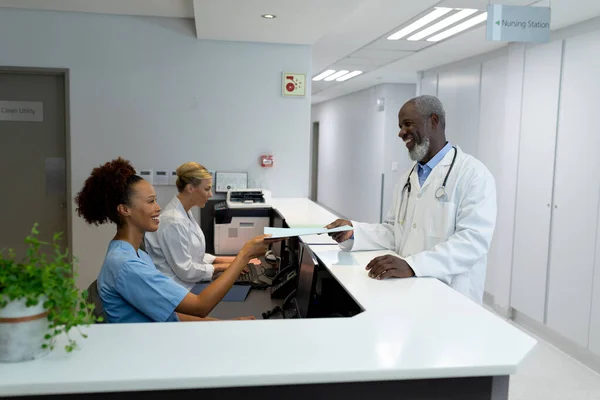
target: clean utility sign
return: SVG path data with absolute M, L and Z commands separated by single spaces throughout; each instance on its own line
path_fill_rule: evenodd
M 544 7 L 512 6 L 494 4 L 488 6 L 487 29 L 487 40 L 496 41 L 519 42 L 548 42 L 550 38 L 550 24 L 551 12 L 550 8 Z

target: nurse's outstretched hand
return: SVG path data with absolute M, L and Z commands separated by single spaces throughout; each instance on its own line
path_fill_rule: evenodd
M 415 276 L 415 273 L 406 261 L 398 257 L 390 255 L 385 255 L 374 258 L 366 267 L 366 270 L 369 271 L 369 277 L 380 280 L 390 278 L 407 278 Z
M 339 232 L 329 234 L 336 242 L 341 243 L 351 238 L 353 234 L 353 230 L 349 231 Z M 337 220 L 331 223 L 324 228 L 330 229 L 342 226 L 353 226 L 350 220 L 341 219 L 337 219 Z
M 250 260 L 256 258 L 264 256 L 270 244 L 284 239 L 273 239 L 266 242 L 265 240 L 269 239 L 273 235 L 267 234 L 257 236 L 247 241 L 240 252 L 242 254 Z

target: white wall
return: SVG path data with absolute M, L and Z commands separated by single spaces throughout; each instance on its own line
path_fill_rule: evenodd
M 383 147 L 383 115 L 376 112 L 377 89 L 373 87 L 359 92 L 313 106 L 311 117 L 312 121 L 319 122 L 319 145 L 318 202 L 351 219 L 373 222 L 379 221 L 382 163 L 381 151 Z
M 311 51 L 309 46 L 300 46 L 207 41 L 195 39 L 191 20 L 167 19 L 0 9 L 0 66 L 57 67 L 70 69 L 71 182 L 74 197 L 92 168 L 120 155 L 127 158 L 138 168 L 171 168 L 190 160 L 198 161 L 212 170 L 248 170 L 250 179 L 260 181 L 278 197 L 308 196 L 309 164 L 310 97 L 289 99 L 281 97 L 281 74 L 285 71 L 304 71 L 310 77 Z M 79 283 L 84 286 L 96 277 L 114 227 L 92 228 L 73 213 L 73 250 L 81 265 Z M 266 152 L 275 155 L 275 168 L 261 172 L 257 157 Z M 170 188 L 158 191 L 162 203 L 167 202 L 174 191 Z
M 394 189 L 403 173 L 414 165 L 410 159 L 405 145 L 402 140 L 398 137 L 399 129 L 398 113 L 400 109 L 404 104 L 408 100 L 415 97 L 416 93 L 416 85 L 407 85 L 389 84 L 381 86 L 381 96 L 385 99 L 384 122 L 384 163 L 383 167 L 384 175 L 384 183 L 382 215 L 384 219 L 388 211 L 392 206 Z M 392 171 L 392 163 L 397 163 L 397 171 Z
M 416 85 L 403 85 L 387 84 L 374 87 L 313 106 L 311 120 L 319 123 L 319 160 L 318 201 L 348 218 L 366 222 L 379 222 L 382 206 L 382 174 L 385 175 L 383 193 L 383 214 L 390 207 L 393 187 L 400 174 L 410 165 L 403 143 L 397 138 L 398 128 L 397 114 L 402 104 L 414 96 L 416 92 Z M 377 111 L 377 98 L 383 98 L 385 103 L 384 111 Z M 391 172 L 392 160 L 399 163 L 399 172 Z

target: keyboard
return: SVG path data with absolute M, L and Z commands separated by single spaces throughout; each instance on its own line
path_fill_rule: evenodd
M 247 266 L 249 272 L 246 273 L 242 272 L 238 277 L 236 281 L 237 284 L 251 284 L 257 281 L 258 281 L 259 276 L 256 265 L 249 263 Z
M 268 289 L 272 284 L 272 278 L 266 277 L 262 272 L 262 268 L 265 268 L 260 265 L 248 264 L 247 267 L 249 270 L 249 272 L 240 274 L 235 282 L 236 285 L 250 285 L 253 289 L 264 290 Z M 213 280 L 218 278 L 223 272 L 215 272 L 213 275 Z
M 215 204 L 214 209 L 215 211 L 219 211 L 226 210 L 228 208 L 226 200 L 222 202 L 218 202 L 220 203 Z

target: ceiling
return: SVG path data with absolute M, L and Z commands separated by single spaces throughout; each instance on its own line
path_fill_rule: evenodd
M 194 19 L 198 38 L 206 39 L 313 45 L 313 54 L 311 77 L 327 69 L 363 70 L 363 75 L 343 82 L 313 82 L 312 102 L 317 103 L 382 83 L 416 83 L 417 72 L 497 49 L 507 44 L 485 40 L 485 23 L 441 42 L 409 41 L 405 40 L 387 41 L 387 36 L 427 13 L 435 6 L 442 7 L 486 9 L 490 0 L 306 0 L 294 2 L 287 0 L 0 0 L 0 6 L 32 9 Z M 555 30 L 589 19 L 600 16 L 600 0 L 503 0 L 502 4 L 547 6 L 551 1 L 552 15 L 551 28 Z M 264 14 L 275 14 L 277 18 L 268 20 L 260 17 Z

